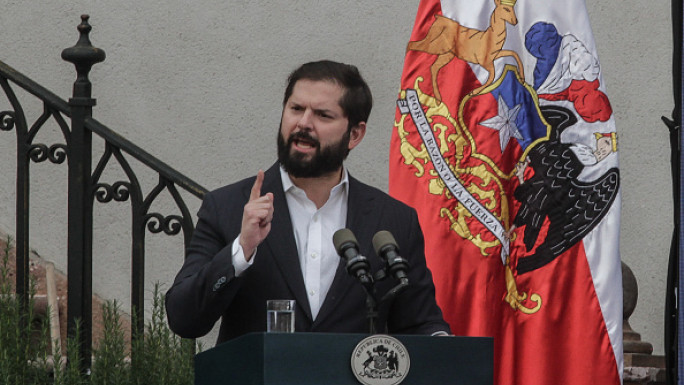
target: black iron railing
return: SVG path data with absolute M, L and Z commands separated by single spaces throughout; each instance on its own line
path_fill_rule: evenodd
M 145 237 L 146 231 L 171 235 L 183 233 L 186 247 L 193 232 L 192 218 L 178 188 L 185 190 L 201 199 L 207 190 L 92 118 L 92 110 L 96 100 L 91 97 L 91 83 L 87 77 L 93 65 L 106 59 L 104 51 L 93 47 L 89 39 L 90 26 L 86 14 L 78 28 L 80 36 L 76 45 L 63 51 L 62 58 L 74 64 L 77 72 L 72 97 L 67 102 L 0 61 L 0 83 L 12 109 L 0 112 L 0 131 L 15 131 L 17 140 L 16 233 L 16 259 L 17 263 L 16 286 L 17 294 L 26 300 L 29 289 L 29 179 L 30 163 L 49 161 L 56 164 L 68 163 L 68 208 L 67 263 L 68 287 L 67 320 L 69 338 L 78 337 L 81 342 L 81 353 L 86 366 L 90 365 L 92 338 L 92 268 L 93 211 L 94 202 L 129 201 L 132 207 L 131 284 L 131 310 L 136 314 L 134 328 L 141 333 L 144 328 L 144 293 Z M 30 126 L 23 108 L 14 91 L 15 85 L 43 101 L 43 112 Z M 129 161 L 130 156 L 158 174 L 159 181 L 151 191 L 145 194 Z M 48 145 L 34 142 L 37 133 L 51 120 L 58 124 L 65 142 Z M 151 205 L 165 190 L 170 194 L 180 214 L 168 215 L 150 211 Z M 109 183 L 101 181 L 102 174 L 112 161 L 116 161 L 123 170 L 127 179 Z M 91 165 L 93 160 L 92 133 L 104 140 L 104 149 L 94 170 Z M 77 322 L 82 323 L 76 336 Z

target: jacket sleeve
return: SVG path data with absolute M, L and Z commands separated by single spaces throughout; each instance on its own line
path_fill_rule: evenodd
M 443 318 L 442 312 L 436 302 L 435 295 L 435 289 L 431 273 L 426 264 L 424 252 L 424 239 L 415 210 L 410 209 L 411 214 L 402 231 L 398 232 L 397 242 L 399 246 L 401 255 L 409 261 L 409 286 L 396 297 L 389 310 L 388 323 L 388 330 L 394 334 L 422 334 L 429 335 L 441 332 L 450 333 L 450 328 Z
M 231 302 L 240 285 L 241 278 L 235 278 L 235 271 L 232 262 L 232 242 L 238 233 L 226 240 L 235 230 L 225 228 L 226 222 L 221 220 L 221 216 L 229 213 L 223 212 L 219 213 L 216 206 L 214 194 L 208 193 L 198 213 L 198 221 L 191 241 L 186 251 L 185 261 L 173 284 L 166 294 L 165 301 L 168 323 L 173 332 L 184 338 L 195 338 L 203 336 L 209 332 Z M 242 213 L 230 213 L 238 216 Z

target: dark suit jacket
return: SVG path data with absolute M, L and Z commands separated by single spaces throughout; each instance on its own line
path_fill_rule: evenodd
M 274 214 L 270 234 L 258 247 L 253 265 L 240 277 L 235 277 L 232 261 L 231 244 L 240 233 L 243 209 L 249 197 L 255 178 L 250 178 L 214 191 L 206 195 L 198 215 L 198 222 L 182 268 L 166 295 L 167 316 L 171 329 L 180 336 L 188 338 L 200 337 L 209 332 L 217 320 L 222 317 L 218 343 L 228 340 L 246 333 L 264 331 L 266 327 L 266 301 L 270 299 L 296 299 L 295 330 L 301 332 L 367 333 L 369 329 L 365 306 L 365 293 L 361 284 L 346 273 L 344 260 L 340 260 L 333 282 L 316 319 L 312 319 L 300 265 L 289 212 L 277 163 L 265 173 L 262 194 L 272 192 L 274 196 Z M 347 226 L 357 237 L 361 254 L 369 258 L 373 273 L 382 268 L 381 260 L 375 253 L 372 246 L 372 237 L 379 230 L 389 230 L 396 238 L 402 256 L 410 261 L 409 279 L 410 286 L 389 303 L 380 304 L 379 311 L 378 331 L 399 334 L 431 334 L 438 331 L 450 332 L 435 301 L 432 277 L 425 264 L 423 236 L 414 210 L 376 189 L 361 183 L 350 176 Z M 378 299 L 398 283 L 392 277 L 376 283 Z

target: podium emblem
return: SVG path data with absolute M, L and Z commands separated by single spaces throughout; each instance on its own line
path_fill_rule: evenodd
M 374 335 L 366 338 L 359 342 L 352 353 L 351 362 L 351 367 L 355 376 L 360 383 L 366 385 L 395 385 L 401 383 L 407 376 L 410 366 L 410 358 L 407 350 L 403 344 L 397 339 L 393 337 L 385 335 Z

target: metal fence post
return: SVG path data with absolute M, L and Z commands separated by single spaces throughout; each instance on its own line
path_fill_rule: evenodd
M 63 50 L 61 58 L 74 64 L 77 72 L 77 78 L 73 86 L 73 97 L 69 99 L 72 114 L 71 118 L 71 142 L 68 147 L 68 240 L 67 251 L 68 294 L 67 313 L 68 337 L 79 339 L 83 369 L 90 368 L 92 344 L 92 254 L 93 212 L 92 159 L 92 133 L 85 128 L 85 119 L 92 117 L 92 109 L 95 104 L 95 99 L 91 98 L 91 83 L 88 78 L 88 73 L 94 64 L 104 61 L 106 52 L 92 46 L 88 35 L 92 28 L 88 23 L 89 15 L 81 15 L 82 22 L 78 27 L 80 37 L 75 46 Z M 78 322 L 80 322 L 80 328 L 76 328 Z

